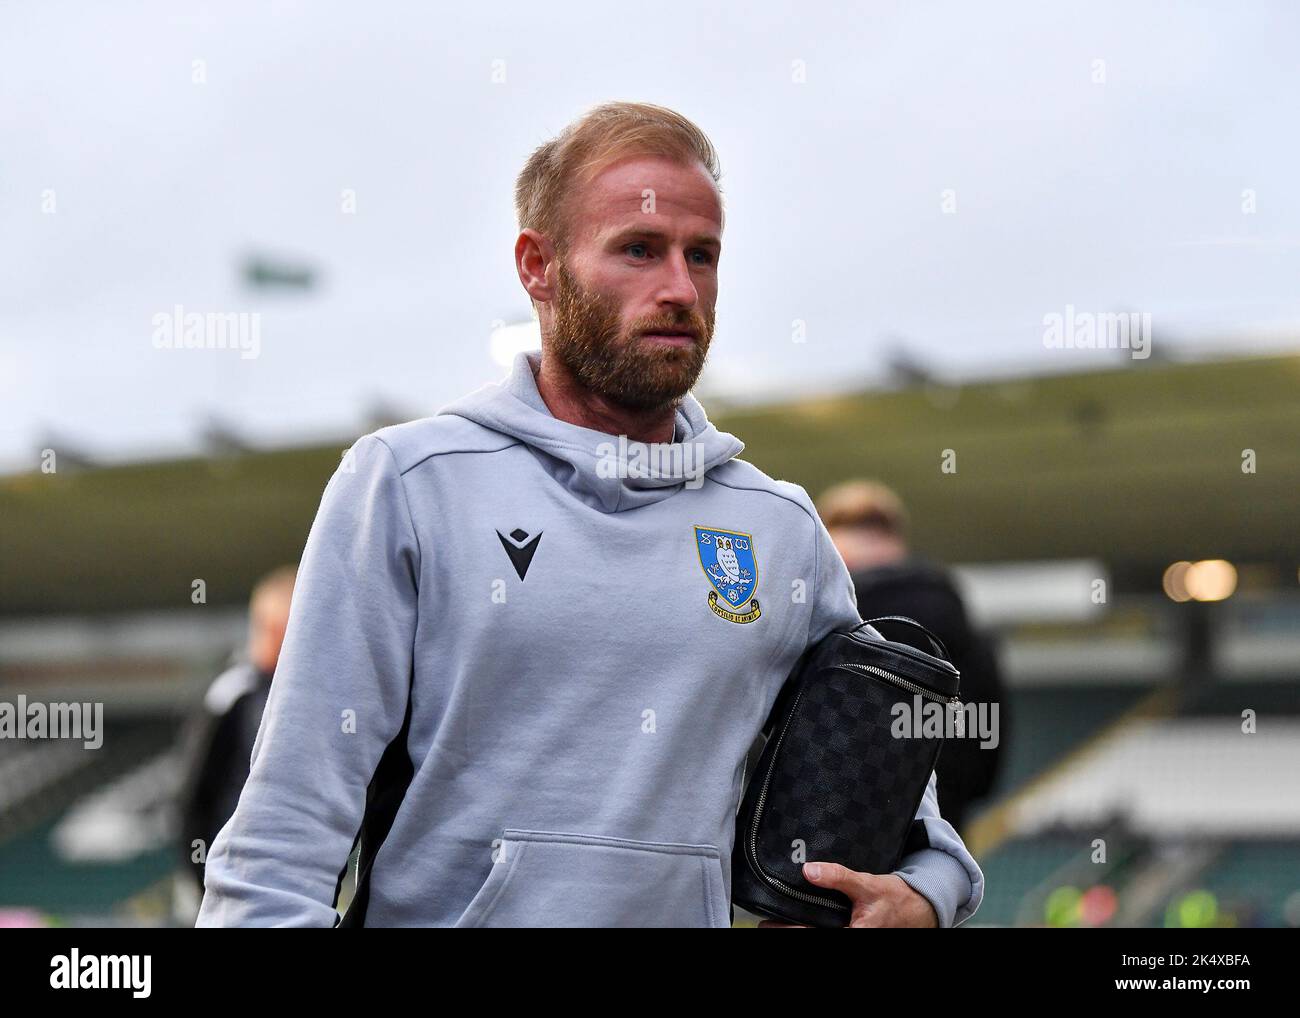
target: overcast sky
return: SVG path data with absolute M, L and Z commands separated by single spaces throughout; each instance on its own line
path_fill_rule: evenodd
M 1044 314 L 1131 309 L 1152 313 L 1158 354 L 1292 348 L 1300 343 L 1300 201 L 1297 197 L 1300 17 L 1292 4 L 770 4 L 402 4 L 212 3 L 63 4 L 45 0 L 0 6 L 0 470 L 29 468 L 49 436 L 112 460 L 193 450 L 210 415 L 266 446 L 355 433 L 377 400 L 419 417 L 503 372 L 488 349 L 493 322 L 527 320 L 529 308 L 513 267 L 513 178 L 531 150 L 592 104 L 613 98 L 658 102 L 681 111 L 708 132 L 721 154 L 727 220 L 715 343 L 699 393 L 737 399 L 837 389 L 882 377 L 882 359 L 899 344 L 947 378 L 1103 364 L 1102 353 L 1045 349 Z M 187 310 L 260 313 L 260 352 L 156 349 L 153 317 L 180 304 Z M 250 290 L 239 267 L 250 252 L 316 267 L 321 283 L 308 293 Z M 794 320 L 806 322 L 806 342 L 791 340 Z

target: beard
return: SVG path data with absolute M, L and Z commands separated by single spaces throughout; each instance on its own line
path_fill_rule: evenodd
M 624 335 L 619 306 L 612 298 L 582 287 L 561 262 L 557 265 L 557 287 L 554 304 L 554 325 L 550 339 L 551 350 L 580 384 L 616 405 L 629 410 L 650 411 L 677 404 L 694 385 L 704 365 L 713 332 L 715 315 L 711 309 L 705 316 L 689 309 L 632 322 Z M 683 347 L 643 341 L 642 335 L 672 329 L 688 329 L 694 332 L 697 340 Z

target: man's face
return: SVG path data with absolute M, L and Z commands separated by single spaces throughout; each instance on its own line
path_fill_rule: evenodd
M 250 607 L 249 655 L 252 663 L 263 672 L 270 674 L 274 672 L 285 639 L 290 611 L 292 590 L 273 589 L 256 596 Z
M 549 347 L 582 385 L 628 410 L 651 410 L 675 403 L 693 386 L 702 369 L 713 334 L 717 291 L 717 264 L 721 248 L 721 205 L 715 183 L 701 164 L 681 165 L 658 156 L 628 157 L 608 167 L 571 199 L 568 248 L 556 261 L 557 275 L 548 331 Z

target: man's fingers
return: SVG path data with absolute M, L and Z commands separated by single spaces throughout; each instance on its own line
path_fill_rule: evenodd
M 806 879 L 818 886 L 840 891 L 856 901 L 865 896 L 869 897 L 880 889 L 873 885 L 880 879 L 876 875 L 854 871 L 837 863 L 814 862 L 804 864 L 803 873 Z

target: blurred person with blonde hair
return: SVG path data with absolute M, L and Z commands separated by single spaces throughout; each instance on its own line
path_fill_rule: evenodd
M 914 619 L 940 638 L 961 675 L 960 696 L 963 703 L 996 704 L 997 738 L 985 747 L 975 738 L 947 739 L 936 766 L 939 800 L 943 815 L 960 833 L 973 805 L 990 793 L 996 779 L 1009 726 L 1009 717 L 993 639 L 972 626 L 961 598 L 946 570 L 909 550 L 909 516 L 901 497 L 885 484 L 870 480 L 849 480 L 825 490 L 817 502 L 818 511 L 852 576 L 859 610 L 864 619 L 895 614 Z
M 892 489 L 878 482 L 858 480 L 844 482 L 825 491 L 818 501 L 818 510 L 835 543 L 851 572 L 879 565 L 893 564 L 907 558 L 906 532 L 908 525 L 907 513 L 900 498 Z
M 287 629 L 297 569 L 292 564 L 275 568 L 256 583 L 250 597 L 248 640 L 242 654 L 209 685 L 198 711 L 187 726 L 182 753 L 186 766 L 179 798 L 182 854 L 202 893 L 206 855 L 221 828 L 233 814 L 250 772 L 251 755 Z

